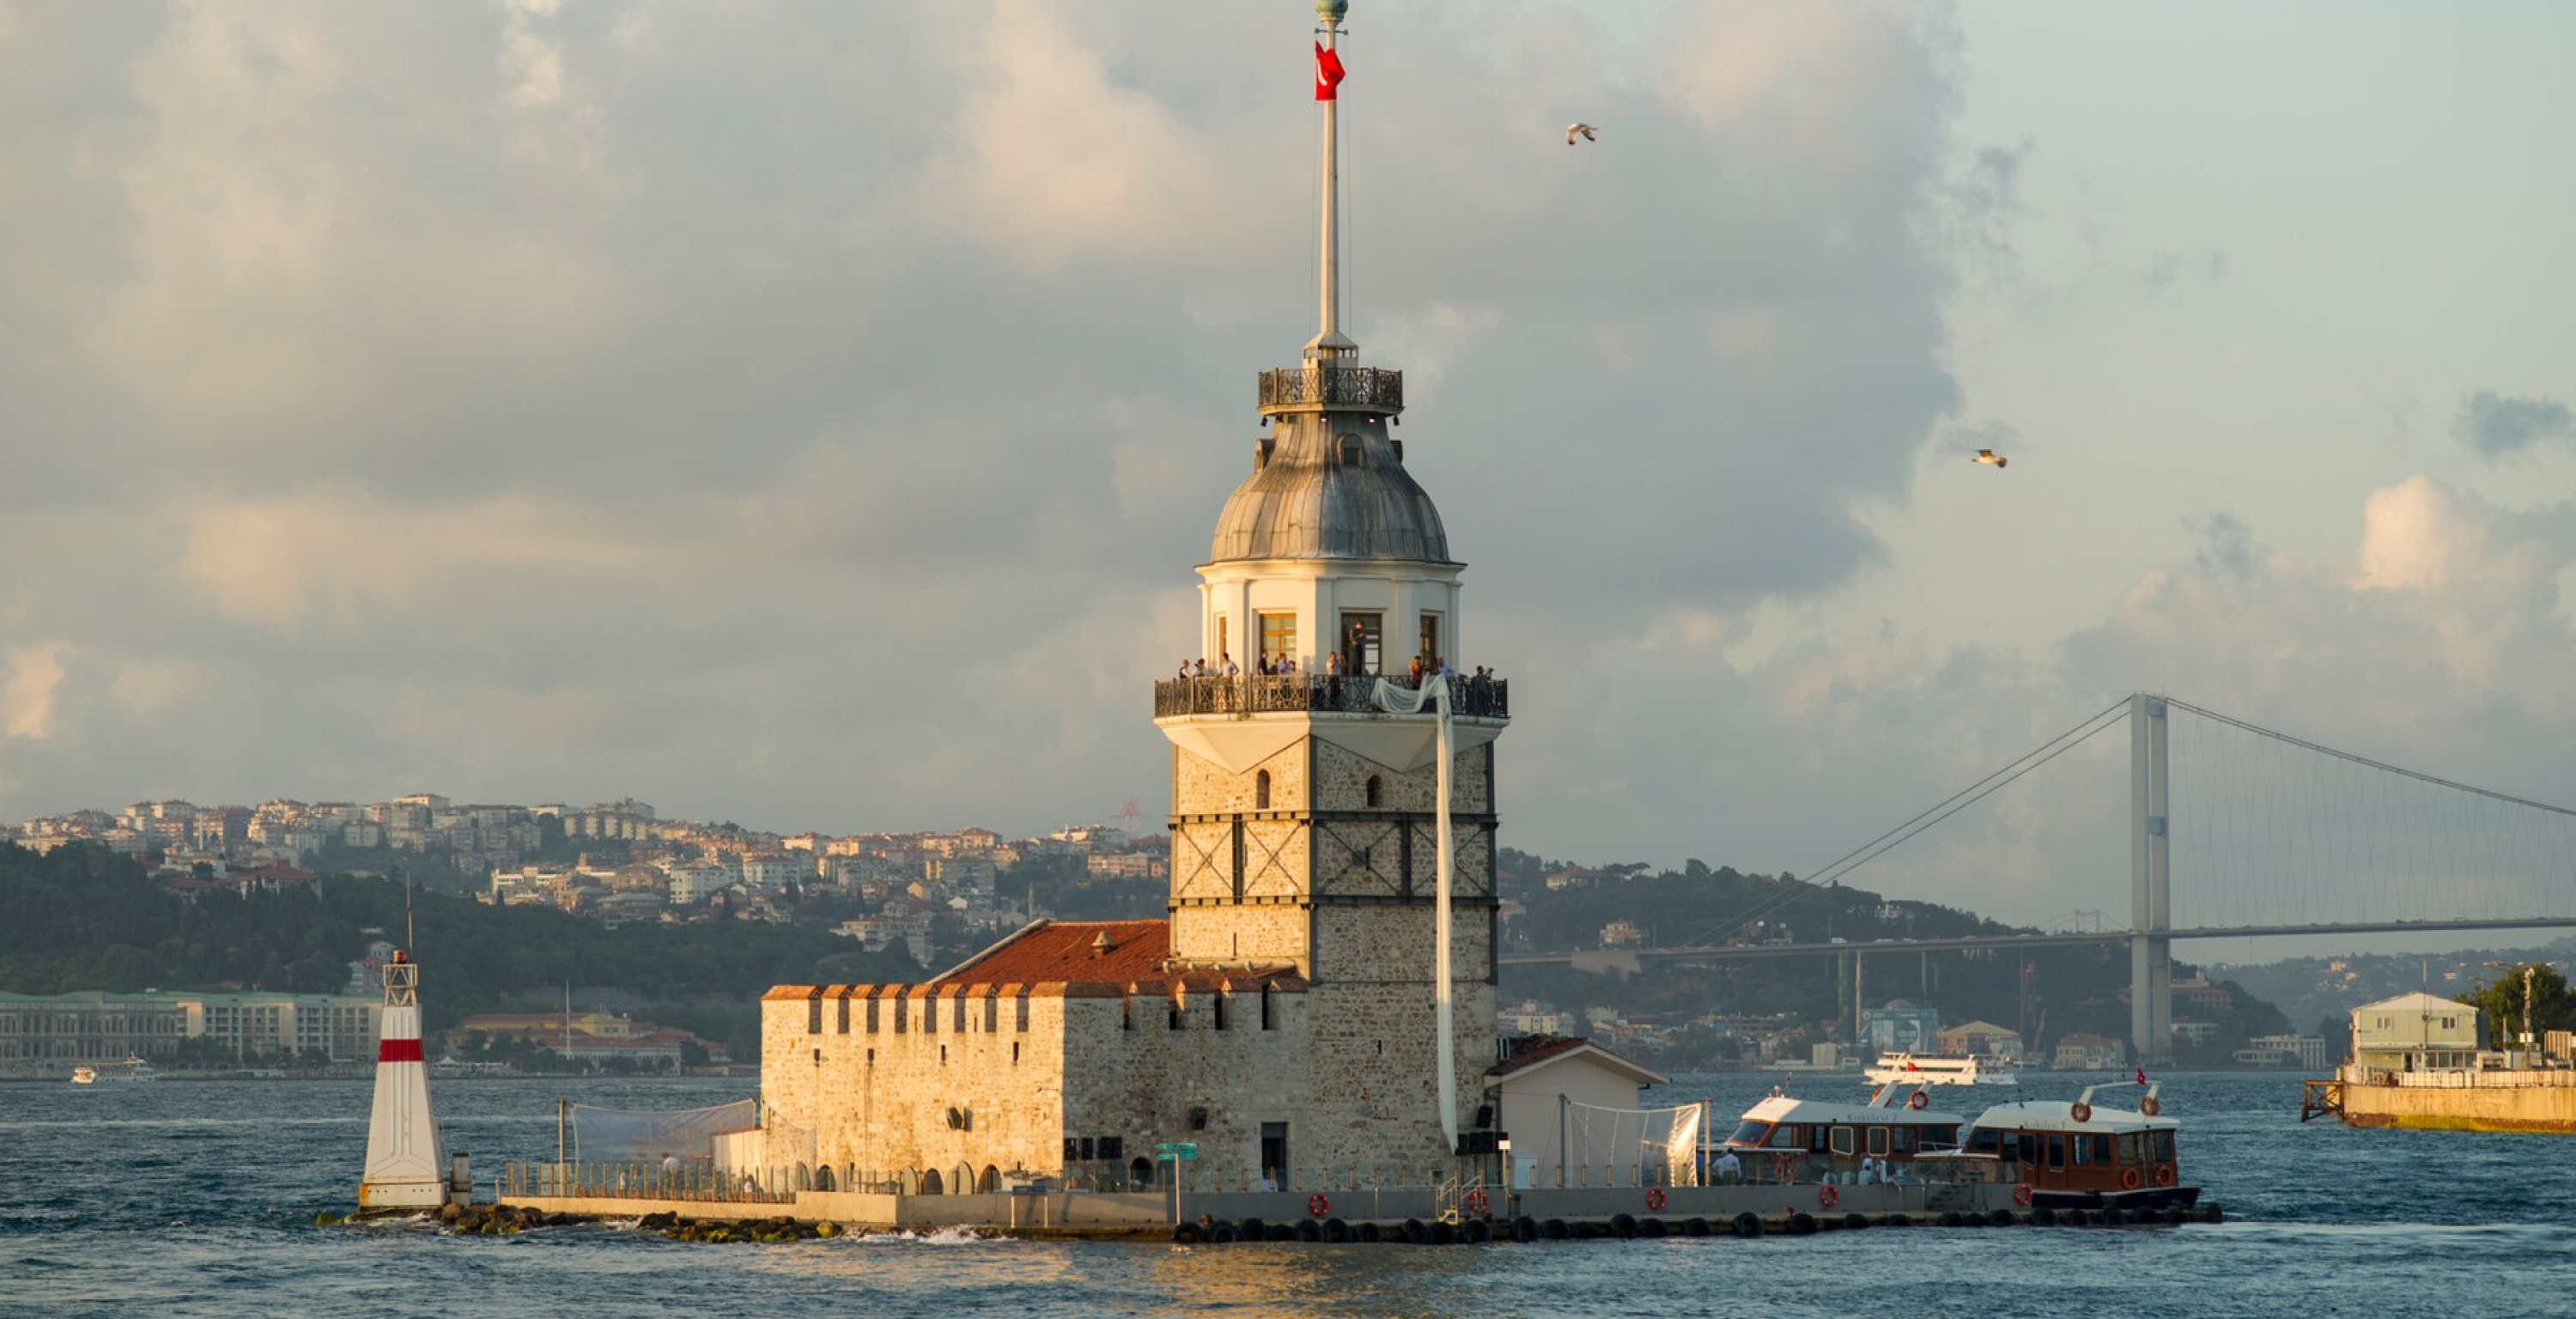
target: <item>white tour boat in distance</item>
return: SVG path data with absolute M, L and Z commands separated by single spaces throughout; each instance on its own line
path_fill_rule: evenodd
M 2019 1080 L 2010 1060 L 1963 1056 L 1921 1056 L 1900 1053 L 1882 1056 L 1878 1063 L 1866 1070 L 1866 1080 L 1875 1085 L 1914 1083 L 1941 1085 L 2017 1085 Z
M 104 1082 L 149 1082 L 155 1079 L 154 1069 L 148 1061 L 139 1057 L 130 1057 L 121 1063 L 99 1065 L 81 1064 L 73 1069 L 70 1080 L 73 1085 L 92 1085 Z

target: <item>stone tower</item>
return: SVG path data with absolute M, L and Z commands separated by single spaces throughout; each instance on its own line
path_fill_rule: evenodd
M 1201 575 L 1201 632 L 1194 651 L 1216 669 L 1230 655 L 1242 677 L 1165 680 L 1156 690 L 1156 722 L 1172 743 L 1170 940 L 1176 964 L 1293 968 L 1311 984 L 1312 1067 L 1282 1084 L 1304 1088 L 1295 1164 L 1446 1154 L 1444 1129 L 1472 1129 L 1495 1039 L 1494 740 L 1509 719 L 1502 683 L 1453 682 L 1451 973 L 1455 1112 L 1442 1121 L 1435 1005 L 1437 725 L 1433 714 L 1392 715 L 1374 699 L 1379 674 L 1402 680 L 1414 656 L 1473 672 L 1462 644 L 1461 571 L 1433 502 L 1405 467 L 1405 443 L 1391 434 L 1404 408 L 1402 373 L 1366 365 L 1340 325 L 1337 192 L 1338 28 L 1347 0 L 1319 0 L 1318 97 L 1324 122 L 1319 329 L 1295 366 L 1260 373 L 1257 403 L 1264 428 L 1248 476 L 1225 501 Z M 1258 675 L 1262 660 L 1294 659 L 1294 674 Z

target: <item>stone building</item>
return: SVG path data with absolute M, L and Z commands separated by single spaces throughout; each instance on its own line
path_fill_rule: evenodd
M 949 1189 L 1035 1176 L 1106 1185 L 1151 1177 L 1154 1144 L 1195 1144 L 1199 1185 L 1311 1184 L 1359 1170 L 1466 1172 L 1490 1144 L 1490 1105 L 1481 1081 L 1495 1058 L 1494 740 L 1509 720 L 1505 684 L 1480 676 L 1449 681 L 1451 753 L 1444 775 L 1436 716 L 1387 712 L 1376 679 L 1462 657 L 1462 568 L 1393 428 L 1405 405 L 1401 372 L 1366 365 L 1339 325 L 1336 102 L 1325 98 L 1320 326 L 1297 365 L 1259 374 L 1257 405 L 1264 427 L 1247 476 L 1224 503 L 1200 577 L 1199 634 L 1173 645 L 1241 676 L 1167 679 L 1153 690 L 1155 723 L 1173 746 L 1169 918 L 1147 922 L 1037 923 L 924 985 L 775 987 L 763 1003 L 763 1094 L 772 1141 L 812 1142 L 809 1161 L 870 1183 Z M 1440 1058 L 1438 813 L 1444 777 L 1451 823 L 1448 1059 Z M 1319 4 L 1330 46 L 1343 5 Z M 1294 673 L 1257 673 L 1287 658 Z

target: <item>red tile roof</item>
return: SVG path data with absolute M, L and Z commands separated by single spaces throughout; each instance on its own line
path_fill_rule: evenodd
M 1128 983 L 1161 978 L 1170 953 L 1170 926 L 1162 920 L 1036 922 L 937 977 L 932 984 L 1088 982 Z M 1097 947 L 1105 935 L 1108 947 Z
M 919 984 L 775 985 L 762 996 L 767 1002 L 842 997 L 877 998 L 960 998 L 1009 993 L 1083 997 L 1115 996 L 1131 990 L 1148 993 L 1250 992 L 1264 985 L 1275 991 L 1303 992 L 1308 984 L 1290 965 L 1168 968 L 1169 924 L 1160 920 L 1080 922 L 1037 921 L 928 982 Z M 1096 947 L 1105 934 L 1109 947 Z

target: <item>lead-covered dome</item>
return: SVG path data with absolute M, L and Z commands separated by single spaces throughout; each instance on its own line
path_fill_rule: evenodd
M 1383 436 L 1377 425 L 1361 424 L 1335 431 L 1317 423 L 1339 420 L 1327 415 L 1282 420 L 1279 436 L 1264 441 L 1256 471 L 1230 495 L 1221 513 L 1212 543 L 1211 561 L 1283 559 L 1367 559 L 1451 563 L 1444 528 L 1431 499 L 1402 466 L 1400 443 Z

